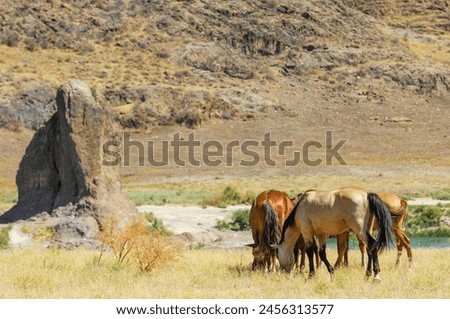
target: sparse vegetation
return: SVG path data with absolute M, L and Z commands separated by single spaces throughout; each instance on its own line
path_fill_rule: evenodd
M 166 187 L 163 186 L 156 189 L 135 189 L 125 190 L 125 195 L 138 206 L 143 205 L 155 205 L 178 204 L 197 204 L 206 198 L 212 196 L 210 192 L 201 187 L 191 188 L 180 186 L 167 185 Z
M 250 192 L 246 192 L 245 195 L 241 195 L 236 189 L 231 186 L 226 186 L 222 192 L 222 193 L 211 198 L 206 199 L 202 202 L 202 206 L 214 206 L 224 208 L 230 205 L 235 205 L 240 204 L 249 203 L 253 200 L 253 196 Z
M 429 191 L 423 190 L 425 191 L 418 191 L 411 193 L 406 193 L 401 196 L 405 199 L 410 200 L 416 198 L 430 198 L 438 200 L 450 200 L 450 189 L 448 188 L 441 188 L 443 189 Z
M 411 208 L 405 224 L 405 231 L 408 236 L 413 237 L 450 237 L 450 228 L 448 225 L 442 223 L 442 219 L 446 217 L 447 223 L 450 222 L 450 206 L 436 205 L 438 206 L 419 206 Z
M 173 235 L 173 233 L 167 229 L 164 225 L 163 221 L 155 217 L 153 213 L 151 212 L 144 212 L 143 215 L 145 219 L 149 224 L 148 229 L 149 227 L 149 232 L 157 231 L 160 234 L 168 236 Z
M 250 230 L 249 217 L 249 210 L 245 209 L 241 209 L 233 212 L 231 217 L 231 221 L 227 221 L 221 220 L 217 222 L 217 226 L 216 227 L 221 230 L 225 229 L 229 229 L 237 231 Z
M 159 230 L 151 226 L 150 227 L 143 221 L 136 221 L 121 227 L 114 218 L 102 231 L 99 236 L 102 243 L 102 247 L 98 261 L 100 264 L 106 247 L 110 248 L 118 264 L 122 266 L 137 264 L 139 268 L 142 272 L 150 272 L 156 267 L 174 259 L 181 250 L 181 244 L 170 237 L 162 234 Z

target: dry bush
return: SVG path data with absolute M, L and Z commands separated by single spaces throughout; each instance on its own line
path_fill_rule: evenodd
M 135 238 L 135 256 L 139 266 L 139 269 L 144 272 L 149 272 L 156 267 L 172 260 L 176 257 L 181 250 L 181 243 L 176 241 L 170 237 L 164 236 L 157 231 L 152 232 Z
M 135 221 L 121 228 L 116 220 L 111 220 L 100 234 L 98 238 L 102 241 L 102 246 L 99 263 L 106 247 L 109 247 L 120 264 L 129 264 L 136 263 L 141 271 L 145 272 L 149 272 L 158 266 L 174 259 L 181 250 L 182 245 L 171 237 L 163 235 L 157 230 L 152 230 L 145 221 Z

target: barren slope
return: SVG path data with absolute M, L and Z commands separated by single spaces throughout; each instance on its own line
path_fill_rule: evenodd
M 136 131 L 134 137 L 143 140 L 170 140 L 178 130 L 186 137 L 191 131 L 203 142 L 214 138 L 225 144 L 232 140 L 262 140 L 269 130 L 277 141 L 290 140 L 301 148 L 306 141 L 315 140 L 325 145 L 325 130 L 332 130 L 335 141 L 346 139 L 342 154 L 349 166 L 327 165 L 285 167 L 282 157 L 275 168 L 262 163 L 254 167 L 178 167 L 172 164 L 162 168 L 123 167 L 124 182 L 131 185 L 168 181 L 247 177 L 274 178 L 278 176 L 334 176 L 333 185 L 360 179 L 369 185 L 374 176 L 381 178 L 375 185 L 393 190 L 415 188 L 439 189 L 450 186 L 450 58 L 449 1 L 265 1 L 112 1 L 20 1 L 4 0 L 0 5 L 0 125 L 7 128 L 0 131 L 2 138 L 1 179 L 11 186 L 15 168 L 32 133 L 23 127 L 35 129 L 53 112 L 51 97 L 57 86 L 71 78 L 80 78 L 89 84 L 99 100 L 114 107 L 124 128 Z M 323 149 L 318 149 L 312 156 L 323 156 Z M 233 155 L 238 160 L 246 157 L 240 152 Z M 396 180 L 403 186 L 393 185 Z

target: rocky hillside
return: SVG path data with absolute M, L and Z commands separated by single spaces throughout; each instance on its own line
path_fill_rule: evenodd
M 368 101 L 381 104 L 399 100 L 399 96 L 414 101 L 419 95 L 426 104 L 431 96 L 440 109 L 449 105 L 450 77 L 450 1 L 371 0 L 367 1 L 348 0 L 288 1 L 262 0 L 228 1 L 98 0 L 67 0 L 2 0 L 0 6 L 0 126 L 14 129 L 25 127 L 36 129 L 55 111 L 53 98 L 58 85 L 72 78 L 80 78 L 90 85 L 94 95 L 100 102 L 114 107 L 122 126 L 129 128 L 146 128 L 156 125 L 180 124 L 195 128 L 213 118 L 251 120 L 274 112 L 289 117 L 299 117 L 308 123 L 327 124 L 326 114 L 322 114 L 325 103 L 333 102 L 333 112 L 347 115 L 341 121 L 348 120 L 348 116 L 367 115 L 359 103 Z M 403 105 L 406 114 L 422 116 L 421 105 Z M 313 99 L 303 99 L 298 103 L 298 92 Z

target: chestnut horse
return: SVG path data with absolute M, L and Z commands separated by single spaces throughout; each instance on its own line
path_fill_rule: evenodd
M 413 265 L 411 244 L 410 240 L 404 232 L 404 225 L 408 212 L 408 206 L 407 202 L 396 195 L 391 193 L 376 193 L 389 209 L 392 219 L 392 229 L 396 238 L 397 255 L 396 266 L 400 263 L 403 247 L 406 249 L 409 262 L 409 267 Z M 334 266 L 336 268 L 341 266 L 343 260 L 343 265 L 348 266 L 349 230 L 336 236 L 337 242 L 338 258 Z M 364 258 L 365 244 L 359 239 L 359 246 L 361 253 L 361 265 L 364 266 Z M 375 230 L 379 227 L 375 222 L 374 229 Z
M 252 270 L 261 269 L 271 271 L 275 269 L 276 251 L 270 246 L 280 241 L 282 227 L 285 221 L 298 199 L 297 197 L 292 199 L 284 192 L 271 189 L 262 192 L 254 199 L 250 211 L 249 220 L 252 231 L 252 236 L 255 243 L 246 245 L 252 248 L 252 253 L 254 257 L 252 265 Z M 305 263 L 305 245 L 302 237 L 299 237 L 294 249 L 295 259 L 295 263 L 300 271 Z M 301 252 L 301 261 L 298 265 L 299 252 Z M 318 263 L 318 255 L 316 246 L 317 261 Z
M 379 276 L 380 268 L 378 258 L 378 252 L 387 248 L 392 241 L 390 230 L 392 223 L 389 210 L 380 198 L 374 193 L 369 193 L 362 189 L 349 187 L 328 191 L 310 190 L 303 194 L 284 223 L 280 243 L 271 247 L 277 248 L 277 255 L 281 269 L 290 272 L 294 263 L 293 249 L 301 233 L 304 237 L 309 264 L 309 277 L 313 276 L 315 272 L 313 258 L 313 244 L 314 236 L 317 236 L 319 243 L 319 256 L 326 266 L 329 273 L 333 274 L 333 269 L 326 256 L 326 241 L 330 235 L 336 235 L 350 229 L 367 245 L 368 263 L 366 274 L 367 279 L 374 273 L 374 280 L 380 280 Z M 371 235 L 375 219 L 380 227 L 376 239 Z

